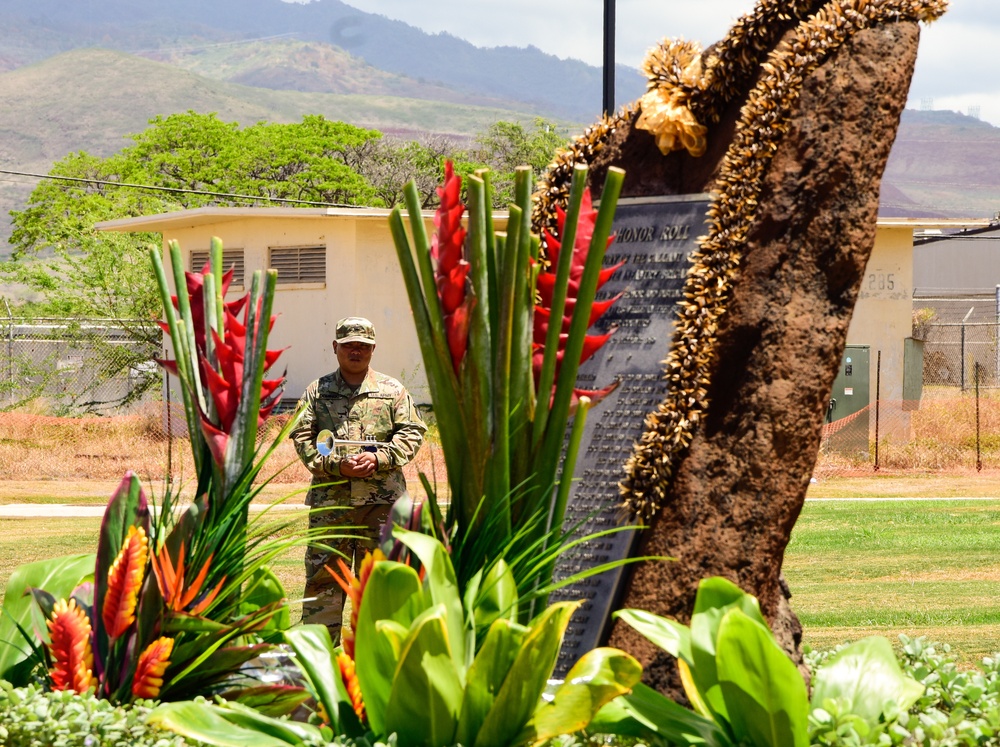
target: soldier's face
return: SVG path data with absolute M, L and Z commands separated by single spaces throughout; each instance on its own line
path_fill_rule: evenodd
M 334 342 L 333 346 L 341 371 L 350 376 L 357 376 L 366 374 L 370 365 L 375 346 L 360 342 L 339 343 Z

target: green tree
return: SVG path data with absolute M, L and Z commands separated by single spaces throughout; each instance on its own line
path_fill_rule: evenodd
M 22 317 L 99 318 L 128 331 L 140 344 L 132 348 L 108 347 L 104 376 L 115 376 L 160 355 L 160 331 L 151 321 L 162 317 L 161 303 L 149 265 L 147 246 L 160 243 L 158 235 L 102 232 L 93 228 L 97 222 L 209 205 L 264 205 L 275 196 L 328 204 L 379 205 L 380 198 L 367 180 L 346 162 L 348 154 L 382 134 L 312 115 L 297 124 L 260 123 L 241 129 L 238 124 L 220 121 L 215 114 L 186 113 L 152 119 L 148 129 L 132 136 L 132 144 L 110 157 L 100 158 L 84 152 L 71 153 L 53 166 L 50 175 L 69 179 L 43 180 L 29 197 L 25 210 L 12 212 L 11 259 L 0 265 L 0 276 L 29 290 L 32 300 L 18 308 Z M 103 336 L 87 337 L 90 347 L 106 346 Z M 130 398 L 142 395 L 142 388 L 130 390 Z M 249 195 L 259 200 L 236 199 L 235 194 Z M 126 185 L 143 185 L 162 189 L 134 188 Z
M 99 317 L 119 321 L 159 317 L 159 299 L 148 272 L 145 248 L 159 239 L 153 234 L 122 235 L 95 231 L 95 222 L 209 205 L 246 205 L 249 201 L 231 196 L 237 194 L 261 198 L 249 204 L 268 204 L 269 198 L 286 198 L 330 204 L 378 204 L 379 196 L 363 176 L 346 163 L 346 155 L 381 133 L 309 115 L 299 124 L 261 123 L 242 129 L 213 115 L 190 112 L 152 119 L 148 130 L 132 136 L 133 144 L 114 155 L 102 159 L 83 152 L 73 153 L 55 164 L 50 175 L 88 181 L 45 180 L 31 193 L 25 210 L 12 212 L 11 260 L 0 265 L 0 273 L 34 292 L 38 300 L 30 306 L 37 314 Z M 159 191 L 118 185 L 136 184 L 176 191 Z
M 541 174 L 546 170 L 553 158 L 557 149 L 567 143 L 569 136 L 555 124 L 542 118 L 536 118 L 531 127 L 527 128 L 518 122 L 498 121 L 476 137 L 468 158 L 474 163 L 490 168 L 493 173 L 494 195 L 494 207 L 505 207 L 514 200 L 513 188 L 515 168 L 522 165 L 530 165 L 534 173 Z M 461 166 L 455 166 L 457 170 L 464 173 Z

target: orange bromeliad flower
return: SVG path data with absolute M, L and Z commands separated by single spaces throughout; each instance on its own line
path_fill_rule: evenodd
M 109 570 L 108 577 L 108 587 L 102 611 L 102 618 L 109 637 L 113 640 L 122 635 L 134 621 L 138 594 L 143 580 L 148 557 L 148 539 L 145 531 L 142 527 L 130 526 L 121 550 Z
M 47 624 L 51 639 L 50 650 L 54 665 L 50 673 L 54 690 L 72 690 L 79 693 L 83 693 L 97 685 L 97 680 L 93 673 L 93 651 L 91 641 L 92 628 L 86 613 L 78 607 L 74 599 L 67 601 L 62 599 L 54 605 L 52 617 Z
M 364 723 L 365 717 L 365 712 L 360 685 L 356 674 L 356 670 L 354 662 L 346 653 L 339 653 L 337 656 L 337 662 L 339 666 L 342 679 L 344 683 L 351 701 L 352 707 L 361 722 Z
M 173 563 L 166 545 L 162 546 L 159 552 L 153 556 L 152 568 L 162 597 L 167 608 L 176 612 L 185 611 L 198 596 L 209 570 L 213 556 L 209 557 L 192 583 L 185 589 L 184 585 L 185 563 L 185 547 L 182 541 L 179 550 L 177 564 Z M 226 579 L 225 577 L 197 604 L 189 610 L 190 614 L 197 615 L 204 611 L 218 595 Z
M 163 675 L 170 663 L 169 659 L 174 645 L 174 639 L 167 637 L 161 637 L 149 645 L 140 655 L 136 666 L 135 675 L 132 686 L 133 697 L 151 699 L 158 697 L 163 684 Z
M 342 630 L 342 641 L 345 653 L 353 660 L 354 656 L 354 632 L 356 628 L 363 595 L 367 582 L 375 563 L 387 559 L 381 549 L 377 548 L 372 552 L 367 552 L 361 563 L 359 577 L 355 575 L 341 557 L 337 561 L 343 575 L 339 575 L 328 566 L 324 567 L 352 601 L 352 611 L 350 629 Z

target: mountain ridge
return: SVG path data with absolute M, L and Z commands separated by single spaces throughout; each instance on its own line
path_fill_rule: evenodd
M 579 61 L 559 58 L 531 46 L 480 48 L 447 33 L 430 34 L 403 22 L 359 10 L 339 0 L 318 0 L 306 4 L 267 0 L 144 0 L 138 5 L 132 0 L 6 0 L 5 28 L 0 30 L 1 49 L 22 48 L 22 64 L 77 46 L 107 45 L 132 54 L 167 47 L 184 37 L 220 41 L 294 33 L 301 40 L 334 45 L 380 69 L 475 94 L 516 101 L 535 107 L 544 102 L 551 116 L 588 123 L 601 113 L 602 70 Z M 620 91 L 619 100 L 629 101 L 642 93 L 645 81 L 637 71 L 621 65 L 616 68 L 616 89 Z

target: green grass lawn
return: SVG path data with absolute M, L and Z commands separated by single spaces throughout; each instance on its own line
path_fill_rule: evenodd
M 101 522 L 99 518 L 22 518 L 9 519 L 0 519 L 0 599 L 5 592 L 8 579 L 13 569 L 21 564 L 64 555 L 96 552 L 97 538 Z M 294 602 L 301 599 L 304 587 L 303 548 L 289 550 L 272 564 L 272 568 L 284 586 L 290 600 Z M 308 517 L 303 511 L 295 516 L 277 517 L 295 522 L 287 531 L 305 532 Z M 296 623 L 301 614 L 301 605 L 292 603 L 292 621 Z
M 881 633 L 894 641 L 900 632 L 952 645 L 964 662 L 971 663 L 1000 649 L 1000 501 L 807 501 L 786 553 L 784 572 L 793 594 L 791 604 L 803 624 L 805 641 L 816 648 L 827 648 L 841 642 Z
M 784 572 L 793 593 L 791 604 L 803 624 L 805 643 L 820 649 L 873 634 L 885 635 L 895 642 L 899 632 L 951 645 L 965 664 L 1000 650 L 1000 500 L 961 500 L 939 501 L 895 500 L 877 501 L 807 500 L 786 554 Z M 0 519 L 0 594 L 4 591 L 11 570 L 18 564 L 60 555 L 94 551 L 100 519 Z M 288 552 L 274 567 L 292 599 L 300 598 L 303 586 L 302 549 Z M 304 512 L 290 531 L 306 526 Z M 903 489 L 890 488 L 892 494 L 913 494 Z

